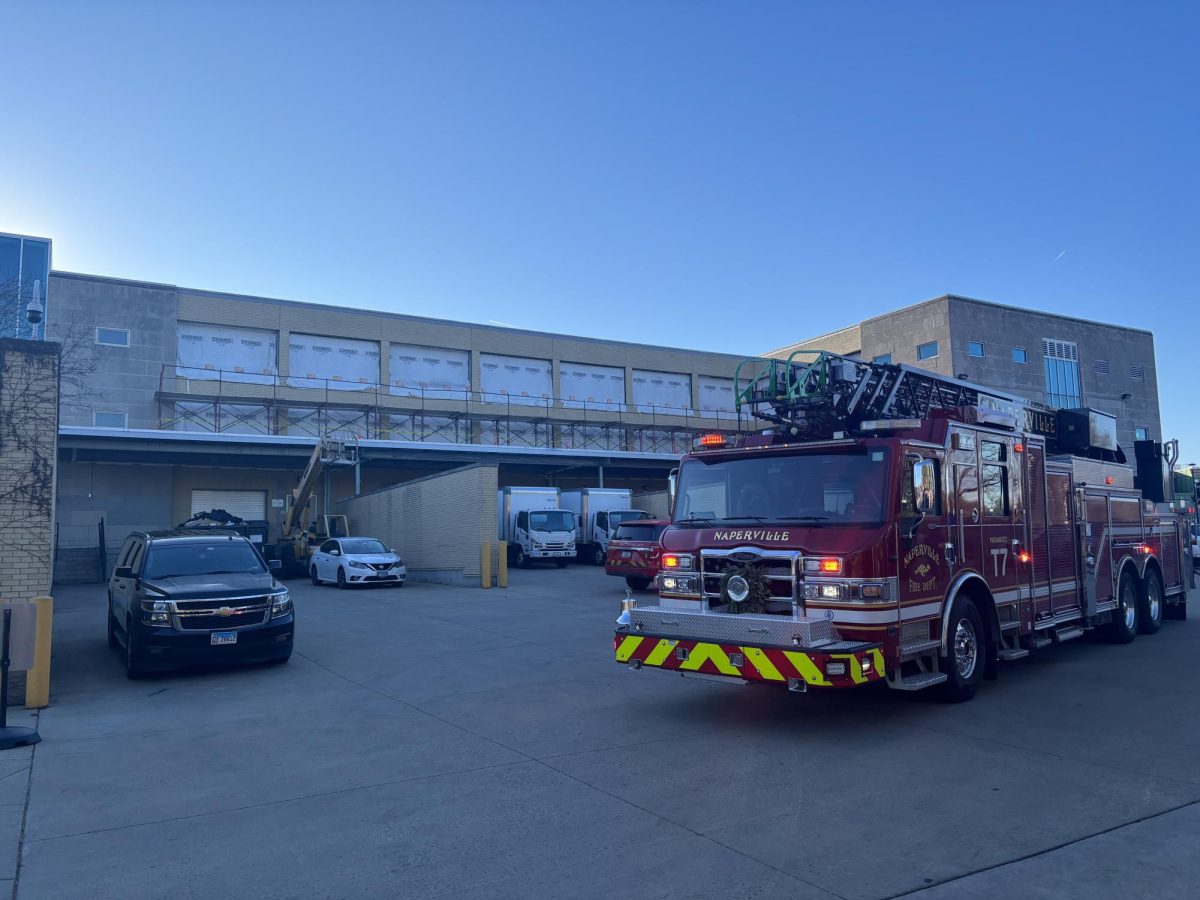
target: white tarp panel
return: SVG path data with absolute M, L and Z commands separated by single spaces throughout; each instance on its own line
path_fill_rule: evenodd
M 243 383 L 272 384 L 277 374 L 276 333 L 268 331 L 235 327 L 180 322 L 177 331 L 177 377 L 199 380 L 218 380 Z
M 327 435 L 338 440 L 352 442 L 357 439 L 370 439 L 374 437 L 370 414 L 364 411 L 336 409 L 326 409 L 323 426 Z
M 564 449 L 624 450 L 625 429 L 621 427 L 610 427 L 586 425 L 559 426 L 559 446 Z
M 395 396 L 404 396 L 466 400 L 471 387 L 469 357 L 468 351 L 453 350 L 413 345 L 392 344 L 389 349 L 390 393 Z
M 492 445 L 534 447 L 552 447 L 551 426 L 545 423 L 524 421 L 512 419 L 506 419 L 499 421 L 486 420 L 479 423 L 480 444 Z
M 625 411 L 625 374 L 622 368 L 591 365 L 579 363 L 560 362 L 560 394 L 562 407 L 596 409 L 616 412 Z
M 645 429 L 629 429 L 630 450 L 640 452 L 667 453 L 675 453 L 680 454 L 688 452 L 692 447 L 695 436 L 692 432 Z
M 295 334 L 290 335 L 288 384 L 292 387 L 354 391 L 359 390 L 373 390 L 379 381 L 379 346 L 376 342 Z
M 405 441 L 455 443 L 470 443 L 470 422 L 466 420 L 417 413 L 410 415 L 389 415 L 390 440 Z
M 733 379 L 701 375 L 698 379 L 699 407 L 701 416 L 727 418 L 732 417 L 736 418 L 736 408 L 734 400 Z
M 545 406 L 552 394 L 551 363 L 547 360 L 523 358 L 491 354 L 481 354 L 480 359 L 482 401 L 488 403 L 506 403 Z
M 267 411 L 265 406 L 254 404 L 237 404 L 196 401 L 177 401 L 175 405 L 175 419 L 172 430 L 193 433 L 208 433 L 223 432 L 245 434 L 269 434 Z
M 691 411 L 691 391 L 690 376 L 682 374 L 659 372 L 634 369 L 633 374 L 633 400 L 638 412 L 672 413 L 682 415 Z
M 263 520 L 267 519 L 266 506 L 266 490 L 227 490 L 193 489 L 191 493 L 191 514 L 216 509 L 222 509 L 246 520 Z

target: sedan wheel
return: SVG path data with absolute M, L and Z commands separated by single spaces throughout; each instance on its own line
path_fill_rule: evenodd
M 348 585 L 347 583 L 344 569 L 339 568 L 337 575 L 337 585 L 339 589 L 347 589 Z
M 320 585 L 321 581 L 318 575 L 318 571 L 316 566 L 312 565 L 310 568 L 310 575 L 311 581 L 314 586 Z

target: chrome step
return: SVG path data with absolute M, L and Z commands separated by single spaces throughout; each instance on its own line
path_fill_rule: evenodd
M 932 639 L 930 640 L 921 641 L 901 645 L 900 650 L 900 655 L 903 658 L 927 652 L 931 650 L 940 649 L 941 643 L 939 639 Z
M 922 672 L 911 675 L 903 676 L 898 680 L 889 682 L 890 686 L 897 689 L 909 691 L 916 691 L 937 685 L 947 681 L 947 675 L 939 672 Z
M 1002 632 L 1010 631 L 1019 628 L 1021 624 L 1019 620 L 1014 621 L 1009 621 L 1001 623 L 1000 627 Z
M 999 650 L 999 659 L 1006 661 L 1010 661 L 1026 657 L 1030 652 L 1028 649 L 1020 648 L 1001 647 Z
M 1051 638 L 1041 633 L 1035 633 L 1022 637 L 1022 641 L 1029 649 L 1041 649 L 1050 645 L 1052 642 Z
M 1054 631 L 1054 638 L 1061 643 L 1084 635 L 1084 628 L 1077 626 L 1065 626 Z

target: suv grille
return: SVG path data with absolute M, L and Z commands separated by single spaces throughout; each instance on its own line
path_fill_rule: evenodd
M 200 631 L 232 629 L 265 623 L 270 613 L 271 597 L 245 597 L 228 600 L 177 601 L 175 605 L 175 618 L 179 629 L 185 631 Z

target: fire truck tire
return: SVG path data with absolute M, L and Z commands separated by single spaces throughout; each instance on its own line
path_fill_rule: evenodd
M 948 623 L 949 644 L 947 657 L 939 657 L 939 666 L 948 679 L 943 685 L 943 695 L 949 702 L 961 702 L 969 700 L 974 696 L 983 678 L 988 644 L 988 639 L 983 619 L 975 602 L 970 596 L 960 595 L 955 601 Z
M 1134 641 L 1139 629 L 1138 619 L 1139 593 L 1137 582 L 1131 571 L 1127 567 L 1120 577 L 1117 594 L 1118 605 L 1112 614 L 1113 618 L 1108 627 L 1107 636 L 1112 643 L 1125 644 Z
M 1156 570 L 1150 568 L 1142 582 L 1138 599 L 1137 626 L 1140 634 L 1155 634 L 1161 626 L 1163 616 L 1164 594 L 1161 578 Z
M 627 576 L 625 579 L 627 584 L 631 589 L 640 591 L 647 589 L 651 582 L 650 578 L 634 576 Z

